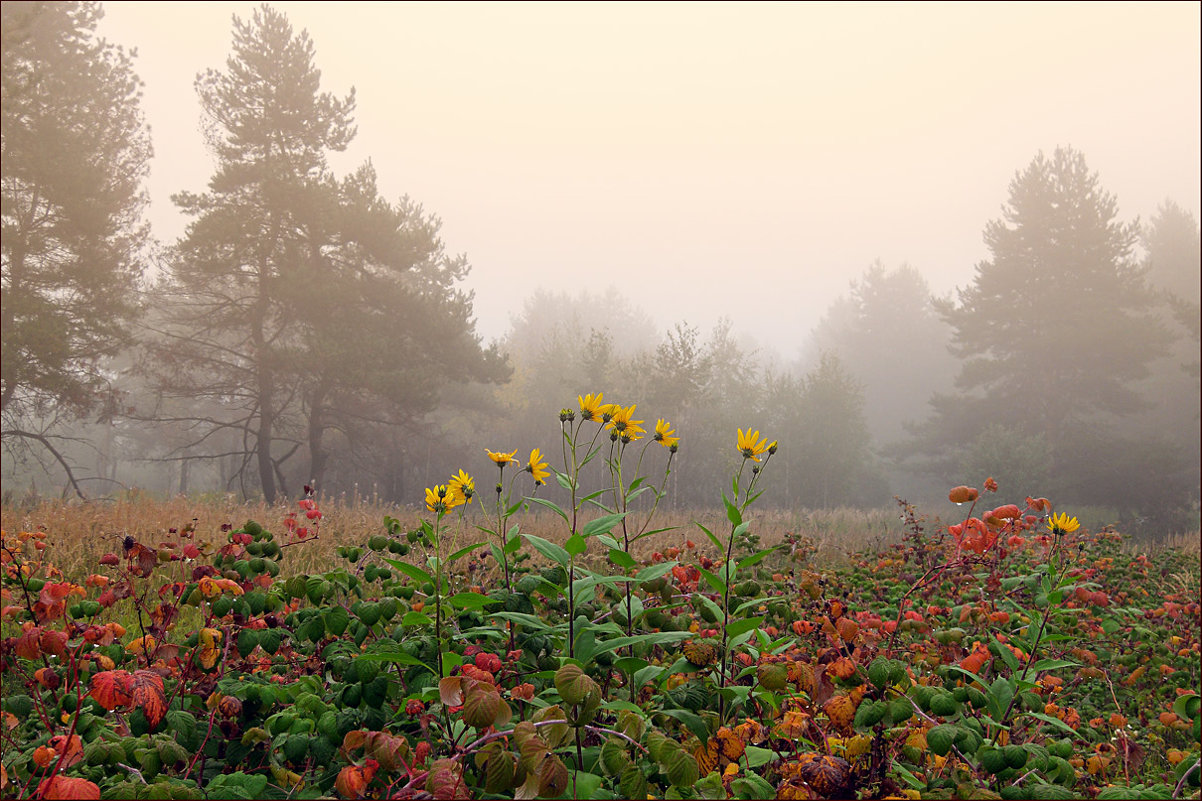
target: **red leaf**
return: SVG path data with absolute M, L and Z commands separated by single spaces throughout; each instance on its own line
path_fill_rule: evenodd
M 112 710 L 120 706 L 125 706 L 131 703 L 132 697 L 129 691 L 129 685 L 132 678 L 128 672 L 123 670 L 110 670 L 97 673 L 92 677 L 90 684 L 91 695 L 107 710 Z
M 57 775 L 52 778 L 44 780 L 39 784 L 37 796 L 48 800 L 61 799 L 65 801 L 98 801 L 100 797 L 100 791 L 98 785 L 81 778 L 74 778 Z
M 147 670 L 137 670 L 132 675 L 130 685 L 132 704 L 142 709 L 149 723 L 155 728 L 166 714 L 166 700 L 162 676 Z
M 37 659 L 41 656 L 40 637 L 42 630 L 40 627 L 34 627 L 25 632 L 21 637 L 17 639 L 15 646 L 15 651 L 18 656 L 32 661 Z

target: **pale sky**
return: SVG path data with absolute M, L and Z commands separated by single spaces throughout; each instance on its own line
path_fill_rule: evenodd
M 644 4 L 276 2 L 297 30 L 309 30 L 325 90 L 341 96 L 356 87 L 358 135 L 348 151 L 331 160 L 339 176 L 370 158 L 388 200 L 407 194 L 441 218 L 447 251 L 466 254 L 473 268 L 467 286 L 475 291 L 478 331 L 488 339 L 502 336 L 525 299 L 541 286 L 571 292 L 615 285 L 664 327 L 683 319 L 707 329 L 721 316 L 791 359 L 828 305 L 878 257 L 890 268 L 906 261 L 922 271 L 938 293 L 971 282 L 973 266 L 987 255 L 981 232 L 1006 200 L 1010 179 L 1040 151 L 1073 145 L 1118 199 L 1123 217 L 1148 219 L 1166 197 L 1198 215 L 1201 171 L 1200 3 L 771 3 Z M 185 226 L 168 197 L 181 190 L 203 191 L 215 165 L 203 146 L 193 81 L 198 71 L 224 65 L 232 40 L 232 15 L 250 18 L 254 2 L 106 2 L 100 35 L 139 51 L 134 67 L 145 82 L 144 107 L 156 150 L 149 187 L 155 236 L 173 242 Z

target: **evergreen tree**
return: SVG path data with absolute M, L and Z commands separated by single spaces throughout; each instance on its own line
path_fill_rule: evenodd
M 118 352 L 128 342 L 130 321 L 136 315 L 147 230 L 142 218 L 146 197 L 142 187 L 152 149 L 139 107 L 141 87 L 129 53 L 96 37 L 95 30 L 102 13 L 98 3 L 3 3 L 2 65 L 0 126 L 2 186 L 2 292 L 0 296 L 0 339 L 3 367 L 0 390 L 6 448 L 21 440 L 38 440 L 58 456 L 45 430 L 31 430 L 49 418 L 74 418 L 96 406 L 106 383 L 101 360 Z
M 818 366 L 802 379 L 797 405 L 801 426 L 799 440 L 795 446 L 800 463 L 796 472 L 802 505 L 814 508 L 873 505 L 880 497 L 865 504 L 865 494 L 874 484 L 878 490 L 880 482 L 873 469 L 869 433 L 864 415 L 863 387 L 848 374 L 836 355 L 825 353 Z
M 335 445 L 352 451 L 359 440 L 381 440 L 380 429 L 410 423 L 436 403 L 438 387 L 450 380 L 502 380 L 508 373 L 496 351 L 483 352 L 472 329 L 470 296 L 454 288 L 469 270 L 464 258 L 446 255 L 436 220 L 406 198 L 394 206 L 378 196 L 375 172 L 369 164 L 339 182 L 329 171 L 327 153 L 344 149 L 353 136 L 353 92 L 342 100 L 322 91 L 308 34 L 295 34 L 284 15 L 264 5 L 248 23 L 235 19 L 233 52 L 224 71 L 209 70 L 196 80 L 210 146 L 218 166 L 206 194 L 180 194 L 175 201 L 194 219 L 173 255 L 170 285 L 163 291 L 173 299 L 153 354 L 165 393 L 188 398 L 221 399 L 226 412 L 198 421 L 201 441 L 217 431 L 239 430 L 244 435 L 243 468 L 254 464 L 258 486 L 270 502 L 285 480 L 284 462 L 295 453 L 308 450 L 308 465 L 298 482 L 325 477 Z M 339 444 L 326 439 L 330 430 L 341 433 Z
M 1166 334 L 1155 315 L 1154 299 L 1133 256 L 1139 225 L 1117 221 L 1117 200 L 1099 186 L 1097 174 L 1090 172 L 1082 155 L 1070 148 L 1058 148 L 1050 159 L 1041 153 L 1012 180 L 1002 218 L 988 223 L 984 236 L 992 257 L 977 265 L 973 283 L 958 292 L 958 302 L 941 303 L 942 316 L 953 328 L 952 351 L 963 361 L 955 395 L 937 395 L 932 402 L 936 414 L 923 429 L 925 445 L 949 458 L 948 467 L 958 464 L 954 453 L 976 440 L 986 427 L 995 424 L 1022 436 L 1039 436 L 1053 455 L 1054 490 L 1084 489 L 1080 463 L 1116 418 L 1134 412 L 1144 404 L 1132 382 L 1147 375 L 1150 361 L 1165 350 Z

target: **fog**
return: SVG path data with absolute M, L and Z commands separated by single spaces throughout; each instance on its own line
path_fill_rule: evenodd
M 713 507 L 741 458 L 734 432 L 756 430 L 781 443 L 765 503 L 795 511 L 889 505 L 893 496 L 946 503 L 946 487 L 995 477 L 1010 499 L 1045 494 L 1099 510 L 1095 518 L 1150 532 L 1197 531 L 1202 484 L 1200 180 L 1200 7 L 1196 4 L 494 4 L 5 3 L 2 455 L 5 504 L 52 495 L 220 494 L 282 502 L 312 483 L 328 497 L 363 492 L 406 505 L 459 468 L 485 475 L 490 451 L 553 454 L 591 392 L 647 426 L 642 442 L 603 431 L 597 441 L 663 456 L 652 432 L 674 426 L 669 505 Z
M 980 232 L 997 215 L 1014 173 L 1036 153 L 1068 144 L 1085 153 L 1127 218 L 1148 218 L 1167 197 L 1196 213 L 1200 189 L 1199 5 L 1192 3 L 1006 4 L 760 4 L 336 3 L 282 2 L 274 5 L 313 38 L 323 89 L 339 96 L 356 89 L 358 136 L 330 165 L 340 174 L 371 158 L 385 198 L 408 195 L 441 218 L 447 250 L 468 255 L 478 330 L 485 338 L 501 338 L 526 299 L 539 287 L 571 292 L 614 286 L 649 313 L 662 331 L 684 317 L 706 329 L 726 315 L 737 330 L 792 359 L 828 305 L 873 261 L 912 264 L 939 294 L 971 281 L 973 265 L 986 255 Z M 203 146 L 193 80 L 199 71 L 223 66 L 230 50 L 232 14 L 248 19 L 256 5 L 248 2 L 107 2 L 99 34 L 138 51 L 135 67 L 145 84 L 143 105 L 156 151 L 149 183 L 154 233 L 173 242 L 187 222 L 169 201 L 176 191 L 203 191 L 214 166 Z

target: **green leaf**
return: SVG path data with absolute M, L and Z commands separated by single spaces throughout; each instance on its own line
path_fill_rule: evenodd
M 634 578 L 634 581 L 640 583 L 653 580 L 668 573 L 672 568 L 678 564 L 675 560 L 652 565 L 639 571 Z
M 762 624 L 765 618 L 762 616 L 732 622 L 726 625 L 726 633 L 729 638 L 734 638 L 741 634 L 750 632 Z
M 725 593 L 728 585 L 712 573 L 702 568 L 698 568 L 701 575 L 715 592 L 721 594 Z
M 528 534 L 521 534 L 536 550 L 546 557 L 566 568 L 569 564 L 571 560 L 569 553 L 563 548 L 543 538 Z
M 471 592 L 461 592 L 451 596 L 447 599 L 449 603 L 457 608 L 464 609 L 480 610 L 492 602 L 492 599 L 479 593 Z
M 565 511 L 555 503 L 546 499 L 530 496 L 525 500 L 543 506 L 550 509 L 560 516 L 565 522 L 569 522 L 569 518 Z M 565 489 L 570 489 L 570 487 L 565 487 Z
M 565 543 L 565 549 L 572 557 L 577 556 L 587 551 L 587 542 L 584 536 L 577 534 L 572 534 Z
M 615 660 L 614 667 L 619 670 L 628 675 L 632 675 L 650 665 L 646 660 L 636 657 L 626 657 Z
M 1028 668 L 1033 671 L 1043 671 L 1066 667 L 1080 667 L 1080 663 L 1068 660 L 1058 659 L 1045 659 L 1037 661 Z
M 616 565 L 625 569 L 632 569 L 636 567 L 638 563 L 628 554 L 624 551 L 610 547 L 609 554 L 610 560 Z
M 434 623 L 433 619 L 423 613 L 414 611 L 409 611 L 404 616 L 401 621 L 402 626 L 407 626 L 430 625 Z
M 926 790 L 926 782 L 919 779 L 907 769 L 895 758 L 892 763 L 892 768 L 898 772 L 906 783 L 911 789 L 922 790 Z
M 565 474 L 557 470 L 553 470 L 556 481 L 561 488 L 570 492 L 572 489 L 572 485 L 568 476 Z
M 385 558 L 382 561 L 408 576 L 418 583 L 434 583 L 434 577 L 424 570 L 416 566 L 406 562 Z
M 731 790 L 736 799 L 760 799 L 776 797 L 776 788 L 756 773 L 749 773 L 744 776 L 734 779 L 731 783 Z M 766 751 L 766 749 L 757 749 L 757 751 Z M 748 746 L 748 751 L 755 747 Z M 753 762 L 750 767 L 756 767 Z
M 602 544 L 612 549 L 622 550 L 623 548 L 622 544 L 618 542 L 615 538 L 608 534 L 601 534 L 596 537 Z
M 452 562 L 473 551 L 485 544 L 484 542 L 478 542 L 460 549 L 448 557 L 447 561 Z
M 718 620 L 723 619 L 722 611 L 720 606 L 703 594 L 699 593 L 694 596 L 696 598 L 715 615 Z
M 1071 727 L 1063 721 L 1055 717 L 1050 716 L 1043 713 L 1033 712 L 1026 712 L 1023 716 L 1032 717 L 1050 724 L 1064 731 L 1068 734 L 1075 737 L 1078 733 Z
M 324 615 L 324 620 L 326 631 L 332 636 L 339 637 L 345 632 L 349 622 L 349 615 L 346 609 L 340 606 L 332 606 Z
M 742 524 L 742 517 L 740 512 L 736 505 L 726 498 L 725 493 L 723 493 L 723 500 L 727 516 L 732 525 L 735 526 Z
M 1014 685 L 1004 677 L 997 677 L 989 687 L 987 699 L 989 707 L 995 718 L 999 722 L 1014 697 L 1015 691 Z
M 988 686 L 984 679 L 977 674 L 957 665 L 952 665 L 948 666 L 948 671 L 954 671 L 963 674 L 968 677 L 974 682 L 978 683 L 983 687 Z
M 756 768 L 773 761 L 777 758 L 775 752 L 770 749 L 748 745 L 745 750 L 749 768 Z
M 995 634 L 994 640 L 999 643 L 999 651 L 1003 660 L 1010 669 L 1012 673 L 1018 673 L 1021 669 L 1018 659 L 1006 644 L 997 639 Z
M 696 524 L 706 535 L 715 546 L 721 551 L 723 551 L 725 546 L 718 537 L 702 524 L 696 522 Z
M 371 653 L 362 655 L 356 658 L 371 661 L 377 661 L 404 664 L 423 667 L 430 671 L 432 674 L 436 672 L 434 668 L 426 664 L 416 657 L 402 652 L 383 652 L 379 653 Z
M 625 517 L 627 513 L 616 513 L 602 516 L 587 522 L 584 526 L 581 531 L 582 536 L 586 537 L 609 533 L 615 525 Z
M 1173 712 L 1184 720 L 1192 720 L 1198 716 L 1199 711 L 1202 706 L 1202 697 L 1195 693 L 1193 694 L 1183 695 L 1177 698 L 1172 707 Z
M 674 530 L 680 526 L 671 526 L 667 527 L 654 529 L 643 532 L 632 538 L 632 541 L 636 541 L 640 539 L 669 531 Z
M 675 718 L 685 724 L 686 727 L 703 742 L 707 742 L 710 736 L 710 731 L 704 720 L 696 714 L 687 710 L 675 709 L 661 709 L 660 712 L 671 717 Z
M 586 799 L 596 797 L 604 782 L 603 778 L 594 774 L 576 771 L 569 771 L 572 778 L 568 786 L 576 788 L 574 798 L 582 798 Z
M 614 650 L 642 642 L 652 642 L 656 644 L 665 644 L 679 642 L 696 636 L 689 632 L 658 632 L 652 633 L 618 637 L 603 641 L 598 647 L 596 653 L 602 653 Z
M 529 629 L 531 633 L 547 630 L 551 628 L 543 619 L 537 616 L 523 613 L 502 611 L 488 614 L 490 618 L 508 621 L 525 626 Z
M 743 559 L 738 562 L 738 566 L 740 569 L 755 565 L 764 560 L 768 556 L 780 548 L 784 545 L 778 545 L 758 552 Z

